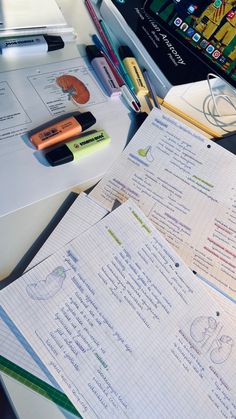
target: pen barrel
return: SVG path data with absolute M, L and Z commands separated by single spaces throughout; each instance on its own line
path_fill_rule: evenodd
M 150 79 L 148 75 L 148 74 L 147 70 L 144 70 L 143 75 L 147 85 L 149 93 L 152 99 L 155 106 L 160 109 L 160 105 L 157 98 L 157 95 Z
M 54 124 L 48 126 L 36 133 L 31 135 L 30 138 L 31 142 L 38 148 L 36 149 L 42 149 L 54 145 L 71 137 L 78 135 L 82 132 L 82 127 L 76 119 L 72 116 L 65 119 Z
M 140 112 L 140 108 L 136 102 L 135 101 L 133 95 L 126 85 L 122 85 L 121 88 L 122 95 L 127 104 L 136 112 Z
M 6 57 L 26 55 L 31 54 L 44 53 L 60 49 L 64 47 L 64 42 L 61 36 L 52 35 L 48 35 L 44 34 L 46 35 L 41 35 L 23 36 L 7 38 L 0 41 L 0 46 L 1 54 Z
M 36 36 L 16 37 L 1 40 L 0 43 L 1 54 L 4 56 L 19 56 L 29 54 L 44 53 L 48 51 L 48 44 L 45 39 L 44 35 L 40 35 Z
M 68 117 L 53 124 L 50 124 L 44 128 L 35 133 L 30 135 L 30 141 L 39 149 L 43 149 L 47 147 L 51 146 L 60 142 L 66 140 L 71 137 L 74 137 L 79 134 L 83 131 L 91 127 L 97 121 L 90 111 L 82 113 L 76 113 L 72 116 Z
M 91 64 L 93 68 L 104 88 L 109 96 L 116 96 L 121 94 L 120 88 L 118 83 L 112 71 L 112 70 L 104 57 L 100 57 L 102 58 L 94 58 L 91 62 Z
M 107 48 L 111 59 L 114 64 L 118 68 L 121 75 L 124 79 L 129 88 L 133 91 L 135 91 L 135 87 L 119 55 L 118 49 L 117 48 L 111 37 L 107 28 L 103 20 L 99 21 L 108 43 L 110 47 L 110 50 Z M 106 43 L 104 41 L 105 46 L 107 47 Z
M 133 83 L 137 96 L 144 96 L 148 94 L 148 88 L 144 78 L 141 70 L 135 58 L 133 57 L 126 57 L 128 58 L 124 58 L 123 63 L 125 68 Z
M 139 112 L 141 107 L 139 102 L 134 93 L 127 87 L 125 82 L 118 70 L 112 61 L 107 53 L 98 37 L 95 34 L 91 36 L 94 43 L 101 52 L 103 56 L 106 60 L 110 68 L 116 79 L 118 84 L 120 87 L 122 91 L 122 93 L 125 99 L 130 107 L 137 112 Z M 130 92 L 129 94 L 130 98 L 132 95 L 132 100 L 127 99 L 127 95 L 123 94 L 123 89 L 131 91 Z
M 116 55 L 115 55 L 105 32 L 99 20 L 91 3 L 89 0 L 85 0 L 85 4 L 95 25 L 103 41 L 106 48 L 115 64 L 118 64 Z
M 119 65 L 118 67 L 121 74 L 126 83 L 130 89 L 131 90 L 134 92 L 135 92 L 135 86 L 132 79 L 129 74 L 126 68 L 126 67 L 120 59 L 119 61 Z
M 99 131 L 95 133 L 80 139 L 75 140 L 68 143 L 66 145 L 73 154 L 74 158 L 74 160 L 76 160 L 83 156 L 91 153 L 104 147 L 104 146 L 109 144 L 111 140 L 110 138 L 105 131 Z

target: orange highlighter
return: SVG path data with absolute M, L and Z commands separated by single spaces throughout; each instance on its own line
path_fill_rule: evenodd
M 96 123 L 96 119 L 91 112 L 85 112 L 83 113 L 77 113 L 58 122 L 46 127 L 43 129 L 33 134 L 29 137 L 31 142 L 35 145 L 36 148 L 40 150 L 45 148 L 56 144 L 60 142 L 74 137 L 89 128 Z

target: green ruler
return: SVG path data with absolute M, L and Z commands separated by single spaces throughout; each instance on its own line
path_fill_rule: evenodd
M 78 412 L 70 401 L 65 394 L 51 386 L 19 366 L 8 360 L 4 357 L 0 355 L 0 371 L 1 371 L 12 377 L 18 381 L 41 395 L 54 402 L 58 405 L 77 416 L 77 417 L 82 419 L 82 416 Z

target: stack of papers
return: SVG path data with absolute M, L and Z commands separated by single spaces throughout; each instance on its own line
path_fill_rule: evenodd
M 235 318 L 235 293 L 233 277 L 235 270 L 235 156 L 155 108 L 115 164 L 88 197 L 84 194 L 80 195 L 25 274 L 1 292 L 1 315 L 5 329 L 6 323 L 23 344 L 19 353 L 27 349 L 34 361 L 33 374 L 44 381 L 40 371 L 36 371 L 35 364 L 42 369 L 50 385 L 66 395 L 79 413 L 85 418 L 134 418 L 141 417 L 230 418 L 236 416 L 236 335 L 233 325 Z M 116 199 L 123 204 L 107 215 L 112 208 Z M 73 225 L 82 225 L 74 233 Z M 12 356 L 5 351 L 4 358 Z M 224 170 L 224 181 L 220 176 Z
M 24 338 L 17 330 L 14 325 L 10 320 L 5 318 L 4 321 L 0 317 L 0 370 L 11 376 L 23 384 L 54 402 L 60 407 L 78 416 L 78 413 L 72 404 L 63 392 L 53 377 L 45 367 L 43 363 Z M 27 269 L 28 270 L 36 265 L 58 250 L 73 239 L 81 234 L 105 216 L 109 212 L 89 198 L 85 193 L 81 193 L 76 199 L 62 219 L 31 262 Z
M 2 0 L 0 8 L 0 37 L 4 37 L 46 33 L 55 34 L 72 33 L 75 31 L 68 26 L 66 21 L 55 0 L 43 0 L 39 2 L 36 0 L 18 0 L 17 2 L 13 0 Z

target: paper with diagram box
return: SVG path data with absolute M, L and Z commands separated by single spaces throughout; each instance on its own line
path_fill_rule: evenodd
M 1 314 L 9 316 L 33 348 L 82 416 L 86 418 L 136 417 L 171 417 L 175 411 L 176 417 L 187 418 L 205 417 L 228 418 L 236 415 L 236 387 L 235 379 L 236 353 L 235 346 L 236 336 L 233 325 L 215 300 L 208 295 L 203 286 L 135 204 L 127 201 L 83 235 L 31 270 L 1 292 Z
M 0 177 L 8 181 L 0 183 L 0 216 L 4 215 L 17 209 L 33 203 L 49 196 L 78 185 L 86 189 L 99 180 L 108 166 L 122 150 L 126 142 L 127 136 L 127 128 L 130 124 L 130 118 L 122 101 L 118 100 L 112 100 L 106 96 L 96 79 L 93 71 L 84 58 L 75 58 L 55 63 L 0 73 L 0 121 L 1 125 L 0 140 Z M 55 167 L 50 166 L 45 157 L 43 152 L 35 148 L 29 139 L 28 132 L 43 124 L 48 125 L 52 119 L 63 118 L 68 114 L 90 111 L 98 121 L 90 129 L 104 129 L 112 139 L 112 155 L 109 145 L 102 150 L 80 159 L 80 161 Z M 87 90 L 86 103 L 81 99 L 79 93 L 82 85 Z

